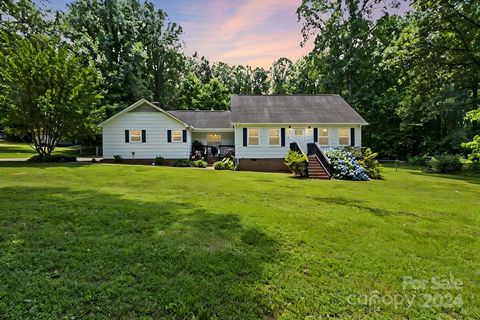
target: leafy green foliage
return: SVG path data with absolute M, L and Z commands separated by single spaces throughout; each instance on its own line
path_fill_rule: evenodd
M 177 159 L 173 164 L 174 167 L 192 167 L 192 161 L 191 161 L 187 159 Z
M 333 171 L 333 176 L 335 179 L 346 180 L 362 181 L 366 181 L 370 180 L 366 170 L 362 167 L 357 159 L 352 152 L 345 148 L 329 148 L 324 151 L 326 155 L 329 159 L 331 163 Z
M 164 162 L 164 157 L 160 156 L 156 156 L 156 158 L 154 160 L 154 164 L 158 166 L 163 164 Z
M 229 170 L 233 171 L 237 169 L 236 168 L 235 163 L 233 158 L 226 157 L 220 161 L 218 161 L 213 164 L 215 170 Z
M 75 156 L 57 155 L 35 155 L 28 159 L 27 162 L 32 163 L 44 163 L 63 162 L 74 162 L 78 160 Z
M 204 168 L 205 168 L 209 165 L 208 164 L 206 161 L 199 159 L 200 160 L 193 161 L 192 164 L 193 167 Z
M 435 172 L 446 173 L 451 173 L 461 171 L 462 167 L 461 157 L 458 155 L 442 154 L 433 156 L 429 163 L 430 168 Z
M 215 170 L 224 170 L 225 168 L 224 162 L 222 161 L 218 161 L 214 163 L 213 162 L 213 166 Z
M 103 109 L 97 106 L 102 97 L 99 92 L 99 78 L 93 64 L 85 64 L 84 60 L 72 54 L 67 46 L 60 44 L 58 39 L 41 36 L 31 36 L 27 38 L 16 38 L 9 43 L 7 48 L 0 52 L 0 76 L 3 80 L 0 85 L 3 93 L 3 98 L 2 102 L 7 112 L 4 123 L 8 130 L 20 136 L 29 136 L 36 151 L 42 156 L 49 155 L 55 148 L 59 141 L 96 133 L 99 129 L 95 126 L 103 116 Z
M 289 150 L 285 158 L 284 164 L 285 162 L 285 164 L 292 173 L 296 176 L 302 177 L 306 177 L 307 173 L 307 168 L 308 160 L 306 155 L 296 151 L 290 150 Z
M 373 152 L 370 148 L 363 148 L 362 153 L 360 158 L 358 158 L 358 162 L 366 171 L 370 179 L 381 179 L 382 177 L 383 168 L 377 159 L 378 154 L 377 152 Z
M 174 22 L 168 21 L 166 13 L 160 9 L 156 9 L 150 1 L 126 0 L 93 1 L 87 0 L 76 0 L 68 4 L 68 12 L 63 16 L 64 26 L 64 36 L 72 42 L 76 51 L 97 61 L 97 68 L 104 78 L 105 102 L 112 107 L 118 105 L 120 109 L 142 98 L 152 99 L 168 106 L 175 97 L 177 82 L 183 71 L 185 63 L 181 50 L 181 40 L 182 28 Z
M 461 144 L 463 145 L 461 146 L 470 151 L 468 158 L 470 160 L 479 162 L 480 160 L 480 135 L 476 135 L 471 142 Z
M 119 163 L 123 162 L 123 158 L 122 156 L 117 154 L 118 155 L 113 155 L 113 162 L 118 163 Z

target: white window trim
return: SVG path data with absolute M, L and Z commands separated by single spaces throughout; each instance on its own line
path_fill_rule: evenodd
M 322 127 L 320 128 L 318 128 L 318 142 L 320 146 L 329 146 L 330 144 L 330 128 Z M 320 142 L 322 137 L 324 138 L 326 137 L 327 139 L 327 144 L 321 144 Z M 323 136 L 321 134 L 322 129 L 326 129 L 327 131 L 327 136 Z
M 172 143 L 183 143 L 183 131 L 181 130 L 174 130 L 170 131 L 172 132 Z M 180 140 L 178 141 L 177 142 L 174 138 L 174 135 L 175 137 L 174 132 L 180 132 Z
M 250 147 L 259 147 L 260 145 L 260 128 L 247 128 L 247 146 Z M 250 144 L 250 129 L 257 129 L 257 135 L 258 143 L 256 144 Z
M 142 143 L 142 130 L 140 129 L 132 129 L 130 130 L 129 131 L 129 142 L 132 143 Z M 140 140 L 138 141 L 133 141 L 132 138 L 133 135 L 132 134 L 133 131 L 139 131 L 140 133 L 139 138 L 140 136 Z
M 281 128 L 270 128 L 268 129 L 269 137 L 269 146 L 273 147 L 277 147 L 281 146 Z M 277 130 L 278 134 L 278 144 L 272 144 L 270 138 L 271 140 L 270 130 Z
M 341 146 L 346 146 L 350 145 L 350 139 L 351 141 L 350 132 L 350 128 L 338 128 L 338 144 Z M 341 141 L 342 136 L 340 135 L 341 129 L 346 129 L 347 131 L 347 142 L 346 144 L 342 144 Z M 343 137 L 345 137 L 344 135 Z

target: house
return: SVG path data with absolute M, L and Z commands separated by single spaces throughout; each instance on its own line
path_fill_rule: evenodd
M 111 117 L 100 124 L 103 130 L 103 156 L 106 161 L 112 160 L 114 155 L 121 155 L 125 160 L 138 161 L 150 161 L 159 155 L 166 159 L 167 164 L 179 159 L 186 159 L 195 154 L 205 156 L 211 161 L 219 159 L 225 154 L 234 152 L 240 170 L 272 171 L 286 170 L 283 160 L 292 145 L 304 152 L 313 153 L 312 148 L 335 147 L 343 145 L 361 146 L 361 128 L 368 123 L 339 95 L 232 95 L 231 111 L 189 111 L 185 110 L 165 111 L 158 104 L 142 99 L 119 113 Z

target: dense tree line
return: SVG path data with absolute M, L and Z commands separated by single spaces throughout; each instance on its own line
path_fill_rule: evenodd
M 229 109 L 230 94 L 313 94 L 334 93 L 342 95 L 370 124 L 364 130 L 364 144 L 378 150 L 383 157 L 402 158 L 413 155 L 444 152 L 457 153 L 472 153 L 472 159 L 478 159 L 480 104 L 478 94 L 480 75 L 480 6 L 478 0 L 468 1 L 417 0 L 413 3 L 410 12 L 401 16 L 391 15 L 392 9 L 399 5 L 399 1 L 359 0 L 303 0 L 296 13 L 302 22 L 304 41 L 314 41 L 314 50 L 296 62 L 282 56 L 267 69 L 218 62 L 212 63 L 205 57 L 187 56 L 183 53 L 182 27 L 169 20 L 166 13 L 149 2 L 134 0 L 74 0 L 65 12 L 43 12 L 29 0 L 7 0 L 0 3 L 1 40 L 1 54 L 6 55 L 20 38 L 33 39 L 42 35 L 42 43 L 47 43 L 54 48 L 66 50 L 86 68 L 94 68 L 98 76 L 98 90 L 104 96 L 100 105 L 107 107 L 105 116 L 115 113 L 142 97 L 160 102 L 165 109 Z M 4 89 L 0 94 L 3 98 L 1 106 L 5 110 L 7 96 Z

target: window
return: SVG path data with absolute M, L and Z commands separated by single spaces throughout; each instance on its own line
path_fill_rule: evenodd
M 347 128 L 340 128 L 339 131 L 339 144 L 342 145 L 348 145 L 349 143 L 349 129 Z
M 172 141 L 175 142 L 182 142 L 182 131 L 180 130 L 173 130 L 172 133 Z
M 142 134 L 141 130 L 130 130 L 130 142 L 142 142 Z
M 299 137 L 304 135 L 304 129 L 300 128 L 296 128 L 295 130 L 294 128 L 294 132 L 295 136 L 299 136 Z
M 280 145 L 280 129 L 269 129 L 269 144 L 272 145 L 276 145 L 276 146 Z
M 248 131 L 248 145 L 258 145 L 259 143 L 259 129 L 257 128 L 249 128 Z
M 221 142 L 221 135 L 217 134 L 208 134 L 207 137 L 207 143 L 208 145 L 215 144 L 220 144 Z
M 329 145 L 329 133 L 327 128 L 320 128 L 319 131 L 319 144 L 322 145 Z

